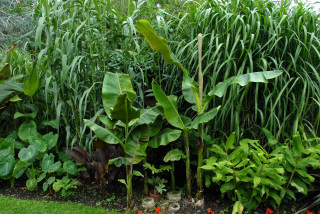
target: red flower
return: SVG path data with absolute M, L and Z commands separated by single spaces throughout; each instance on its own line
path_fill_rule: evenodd
M 142 214 L 142 211 L 138 210 L 138 214 Z
M 272 214 L 274 212 L 270 209 L 268 208 L 265 210 L 269 213 L 267 214 Z
M 314 213 L 309 211 L 309 210 L 305 211 L 308 213 L 306 214 L 312 214 Z
M 208 207 L 207 211 L 210 212 L 212 212 L 210 207 L 209 209 Z
M 155 214 L 159 214 L 158 213 L 160 210 L 160 208 L 156 208 L 155 210 Z

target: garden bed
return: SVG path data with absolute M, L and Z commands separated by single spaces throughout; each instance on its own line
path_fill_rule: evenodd
M 101 195 L 99 189 L 92 186 L 84 188 L 85 187 L 80 187 L 74 191 L 74 194 L 66 198 L 63 197 L 57 194 L 50 194 L 49 191 L 45 192 L 41 191 L 28 191 L 25 187 L 25 181 L 22 179 L 17 180 L 14 188 L 10 188 L 10 182 L 8 181 L 0 180 L 0 195 L 29 200 L 49 201 L 58 202 L 70 202 L 90 206 L 96 208 L 103 208 L 109 211 L 115 211 L 120 213 L 124 213 L 126 208 L 126 191 L 123 185 L 115 182 L 105 188 L 107 193 L 105 200 L 101 200 Z M 181 203 L 181 213 L 189 213 L 193 214 L 200 213 L 208 213 L 209 207 L 216 214 L 231 214 L 232 210 L 233 202 L 226 198 L 221 200 L 220 193 L 210 189 L 206 189 L 205 194 L 205 204 L 203 209 L 195 209 L 188 205 Z M 269 208 L 275 212 L 273 213 L 286 214 L 291 214 L 296 212 L 298 208 L 310 199 L 310 197 L 302 197 L 295 202 L 284 203 L 277 209 Z M 133 213 L 138 213 L 138 209 L 145 213 L 154 213 L 154 211 L 145 212 L 141 206 L 141 202 L 143 198 L 143 192 L 142 194 L 143 187 L 141 181 L 141 185 L 134 188 L 135 207 Z M 258 209 L 249 213 L 257 213 L 262 214 L 266 213 L 267 206 L 260 206 Z M 320 212 L 320 205 L 311 210 L 315 214 Z M 161 200 L 156 206 L 160 204 Z

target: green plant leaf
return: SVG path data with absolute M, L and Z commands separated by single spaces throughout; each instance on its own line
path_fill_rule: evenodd
M 57 162 L 56 162 L 50 166 L 49 170 L 47 171 L 50 173 L 52 173 L 58 170 L 61 166 L 62 165 L 60 161 L 59 161 Z
M 49 186 L 47 182 L 44 182 L 43 185 L 43 190 L 44 192 L 47 191 L 47 190 Z
M 28 138 L 29 136 L 33 136 L 37 134 L 37 128 L 36 123 L 32 120 L 30 121 L 26 121 L 23 123 L 22 124 L 19 128 L 18 134 L 20 139 L 25 142 L 28 142 Z
M 299 133 L 295 135 L 293 135 L 292 144 L 293 148 L 293 152 L 296 157 L 300 156 L 300 155 L 304 150 L 304 146 L 303 148 L 301 137 Z
M 41 163 L 41 167 L 44 172 L 48 172 L 54 162 L 54 156 L 51 152 L 48 156 L 48 154 L 45 154 L 43 158 Z
M 13 155 L 12 154 L 4 155 L 0 154 L 0 177 L 5 177 L 11 174 L 14 168 L 15 164 L 15 160 Z
M 235 140 L 235 132 L 233 132 L 233 134 L 232 132 L 230 136 L 229 136 L 225 145 L 225 150 L 227 151 L 232 147 Z
M 214 108 L 209 111 L 198 115 L 192 122 L 191 126 L 193 129 L 197 129 L 199 124 L 204 123 L 206 123 L 213 119 L 217 114 L 219 109 L 220 109 L 220 106 L 219 106 L 215 108 Z
M 51 132 L 47 134 L 42 136 L 43 140 L 46 144 L 47 145 L 47 149 L 48 151 L 54 147 L 55 147 L 58 141 L 59 134 L 58 136 L 58 134 L 54 134 Z
M 163 162 L 173 161 L 177 161 L 181 159 L 185 159 L 186 158 L 185 154 L 180 150 L 178 149 L 174 149 L 170 151 L 166 154 L 166 155 L 163 160 L 165 161 Z
M 132 103 L 129 99 L 127 93 L 125 93 L 119 95 L 116 100 L 116 103 L 112 109 L 110 109 L 110 114 L 112 119 L 115 120 L 113 119 L 119 120 L 125 124 L 130 124 L 128 123 L 132 120 L 140 117 L 140 110 L 138 110 L 132 107 Z
M 187 128 L 184 124 L 179 114 L 177 107 L 176 101 L 172 98 L 168 96 L 162 91 L 161 87 L 154 83 L 152 83 L 152 87 L 156 100 L 162 105 L 164 110 L 164 114 L 167 120 L 171 125 L 175 127 L 183 130 L 187 130 Z
M 199 87 L 197 83 L 190 77 L 188 73 L 184 73 L 183 76 L 182 89 L 183 95 L 186 101 L 192 104 L 196 104 L 199 111 L 200 103 L 199 96 L 198 97 L 199 91 Z
M 38 183 L 42 181 L 46 176 L 46 172 L 43 173 L 38 177 L 37 181 Z
M 100 126 L 89 120 L 84 120 L 86 126 L 87 126 L 95 133 L 98 138 L 109 144 L 115 144 L 122 143 L 122 142 L 124 138 L 121 132 L 114 130 L 107 129 Z
M 242 214 L 243 210 L 244 210 L 244 206 L 242 205 L 241 201 L 236 201 L 236 202 L 233 207 L 232 214 Z
M 173 64 L 180 68 L 185 72 L 187 72 L 186 70 L 181 64 L 176 57 L 170 50 L 168 46 L 168 44 L 166 40 L 158 36 L 154 30 L 153 29 L 150 23 L 146 20 L 142 19 L 143 20 L 139 20 L 139 21 L 135 26 L 138 32 L 142 34 L 147 40 L 149 43 L 152 49 L 157 51 L 161 53 L 163 58 L 165 62 L 169 64 Z
M 27 166 L 28 166 L 28 164 L 20 160 L 17 160 L 19 161 L 15 164 L 12 175 L 13 177 L 18 178 L 22 176 L 25 171 Z
M 221 187 L 220 189 L 221 193 L 225 193 L 234 189 L 234 183 L 232 182 L 227 182 L 229 183 L 224 183 Z
M 24 94 L 28 96 L 32 97 L 38 89 L 39 87 L 39 80 L 37 72 L 34 70 L 33 70 L 30 75 L 29 79 L 27 79 L 26 83 L 25 81 L 24 90 Z
M 123 165 L 130 165 L 131 158 L 130 160 L 130 158 L 118 157 L 119 158 L 114 158 L 109 160 L 109 164 L 112 165 L 112 164 L 116 166 L 117 167 L 119 167 Z
M 10 70 L 10 65 L 7 63 L 6 63 L 3 68 L 0 69 L 0 80 L 1 80 L 6 76 L 9 74 L 11 69 Z
M 106 72 L 104 79 L 102 91 L 103 106 L 108 116 L 110 117 L 110 109 L 114 107 L 116 103 L 117 97 L 121 94 L 126 93 L 130 102 L 133 102 L 136 94 L 133 89 L 130 79 L 129 75 L 121 73 L 116 73 Z
M 16 80 L 22 77 L 22 75 L 18 75 L 16 76 L 11 78 L 7 80 L 0 82 L 0 103 L 11 95 L 15 92 L 23 92 L 24 88 L 24 84 L 22 83 L 17 82 Z
M 263 71 L 261 72 L 255 72 L 232 77 L 224 81 L 219 83 L 210 91 L 208 95 L 210 96 L 214 96 L 223 97 L 226 92 L 228 87 L 232 84 L 239 84 L 240 86 L 244 86 L 251 82 L 260 82 L 267 83 L 267 80 L 275 78 L 281 75 L 283 71 Z
M 26 182 L 26 186 L 28 189 L 28 190 L 32 191 L 36 189 L 37 185 L 37 180 L 33 178 L 32 179 L 28 179 Z
M 127 186 L 127 184 L 125 180 L 123 179 L 118 179 L 119 182 Z
M 253 181 L 254 185 L 253 187 L 257 187 L 260 183 L 261 179 L 260 177 L 254 176 L 254 177 Z
M 140 117 L 136 124 L 138 125 L 147 124 L 149 125 L 150 124 L 154 123 L 159 115 L 162 114 L 162 110 L 161 106 L 157 106 L 150 108 L 146 109 L 142 109 L 141 112 Z
M 38 151 L 43 153 L 47 151 L 47 145 L 45 141 L 44 141 L 42 136 L 38 133 L 34 134 L 36 135 L 30 136 L 28 138 L 28 142 L 35 147 Z
M 34 113 L 28 113 L 24 114 L 19 112 L 16 112 L 14 115 L 14 119 L 16 119 L 21 117 L 34 119 L 36 117 L 37 113 L 37 111 L 32 112 Z
M 149 146 L 152 148 L 157 148 L 160 146 L 165 146 L 169 144 L 169 143 L 177 140 L 180 136 L 182 132 L 180 130 L 174 129 L 168 129 L 168 128 L 162 131 L 157 135 L 153 137 L 151 141 L 149 141 Z
M 64 162 L 63 167 L 64 170 L 68 173 L 73 175 L 77 173 L 78 171 L 78 170 L 74 162 L 70 160 L 66 162 Z
M 47 182 L 49 185 L 53 184 L 53 182 L 57 179 L 53 176 L 51 176 L 47 181 Z
M 141 177 L 144 177 L 142 173 L 136 170 L 133 170 L 133 175 Z
M 265 135 L 268 141 L 268 146 L 271 146 L 276 145 L 277 141 L 278 142 L 277 140 L 268 129 L 264 128 L 262 128 L 262 131 Z
M 140 162 L 145 158 L 146 154 L 146 150 L 148 145 L 149 137 L 145 135 L 144 136 L 143 128 L 136 128 L 131 134 L 128 139 L 124 146 L 124 150 L 126 154 L 130 157 L 131 157 L 130 163 L 134 160 L 133 164 L 137 164 Z
M 25 148 L 21 149 L 18 155 L 19 159 L 27 163 L 32 163 L 34 162 L 36 158 L 37 152 L 36 148 L 32 145 L 29 145 L 28 148 Z
M 293 178 L 291 182 L 290 181 L 290 185 L 291 185 L 296 188 L 298 192 L 303 193 L 305 195 L 307 195 L 307 191 L 308 192 L 306 184 L 301 180 L 298 178 Z

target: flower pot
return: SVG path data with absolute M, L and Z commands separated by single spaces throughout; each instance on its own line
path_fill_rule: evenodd
M 155 190 L 151 190 L 149 194 L 151 195 L 149 196 L 155 200 L 153 201 L 157 201 L 161 198 L 162 194 L 160 194 Z
M 142 203 L 142 207 L 145 209 L 151 209 L 155 207 L 155 202 L 153 198 L 149 197 L 148 197 L 144 199 L 143 199 Z
M 167 197 L 170 202 L 179 202 L 181 199 L 181 192 L 179 191 L 172 191 L 167 193 Z

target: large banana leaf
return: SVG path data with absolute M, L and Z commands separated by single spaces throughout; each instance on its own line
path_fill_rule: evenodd
M 169 49 L 167 41 L 163 38 L 159 37 L 154 30 L 149 22 L 149 21 L 142 19 L 143 20 L 139 20 L 139 21 L 135 26 L 138 32 L 140 33 L 146 38 L 150 45 L 153 50 L 155 50 L 159 51 L 162 55 L 166 63 L 175 65 L 183 70 L 183 72 L 187 73 L 187 71 L 181 64 L 175 55 Z
M 244 86 L 251 82 L 258 82 L 267 83 L 269 79 L 272 79 L 277 77 L 281 75 L 283 71 L 265 71 L 261 72 L 255 72 L 237 76 L 233 77 L 230 78 L 224 81 L 219 83 L 209 92 L 209 96 L 215 96 L 213 95 L 220 97 L 224 96 L 228 88 L 231 84 L 239 84 L 240 86 Z
M 154 123 L 157 118 L 161 113 L 162 115 L 162 110 L 161 106 L 156 106 L 151 108 L 145 109 L 143 109 L 142 108 L 140 117 L 136 124 L 139 125 L 145 124 L 149 124 Z
M 116 130 L 112 130 L 105 128 L 102 127 L 89 120 L 84 120 L 85 124 L 95 133 L 98 138 L 109 144 L 118 144 L 118 143 L 122 144 L 124 138 L 121 132 L 120 132 Z
M 112 109 L 110 109 L 110 113 L 111 119 L 119 120 L 125 124 L 128 125 L 131 120 L 135 119 L 140 117 L 140 110 L 138 110 L 134 108 L 132 108 L 132 103 L 129 98 L 127 93 L 126 93 L 118 95 L 116 102 L 116 103 Z
M 164 114 L 167 120 L 171 125 L 175 127 L 183 130 L 187 130 L 187 128 L 183 122 L 183 121 L 180 116 L 177 108 L 177 104 L 175 100 L 172 98 L 166 95 L 161 88 L 161 87 L 154 83 L 152 83 L 152 87 L 156 100 L 162 105 L 164 110 Z
M 146 156 L 146 151 L 148 144 L 149 140 L 149 136 L 146 135 L 147 132 L 143 131 L 148 127 L 146 126 L 143 126 L 136 128 L 131 134 L 126 142 L 124 146 L 124 150 L 126 154 L 130 157 L 131 157 L 131 162 L 133 161 L 134 164 L 136 164 L 142 161 Z
M 108 116 L 110 116 L 110 109 L 115 106 L 117 98 L 120 94 L 126 93 L 130 101 L 133 102 L 136 94 L 133 89 L 129 76 L 129 75 L 121 73 L 115 73 L 107 72 L 105 75 L 103 84 L 102 93 L 103 105 Z
M 160 146 L 164 146 L 176 140 L 180 137 L 181 134 L 181 130 L 173 129 L 169 129 L 169 128 L 162 131 L 151 140 L 150 139 L 149 146 L 152 148 L 157 148 Z
M 190 74 L 184 73 L 183 78 L 182 87 L 183 95 L 186 101 L 192 104 L 197 104 L 197 107 L 199 111 L 200 103 L 199 98 L 198 93 L 199 95 L 199 89 L 198 84 L 188 75 Z
M 215 108 L 214 108 L 207 112 L 200 114 L 193 120 L 191 124 L 191 128 L 196 129 L 197 129 L 199 124 L 204 123 L 206 123 L 213 119 L 217 114 L 217 113 L 220 108 L 220 106 L 219 106 Z

